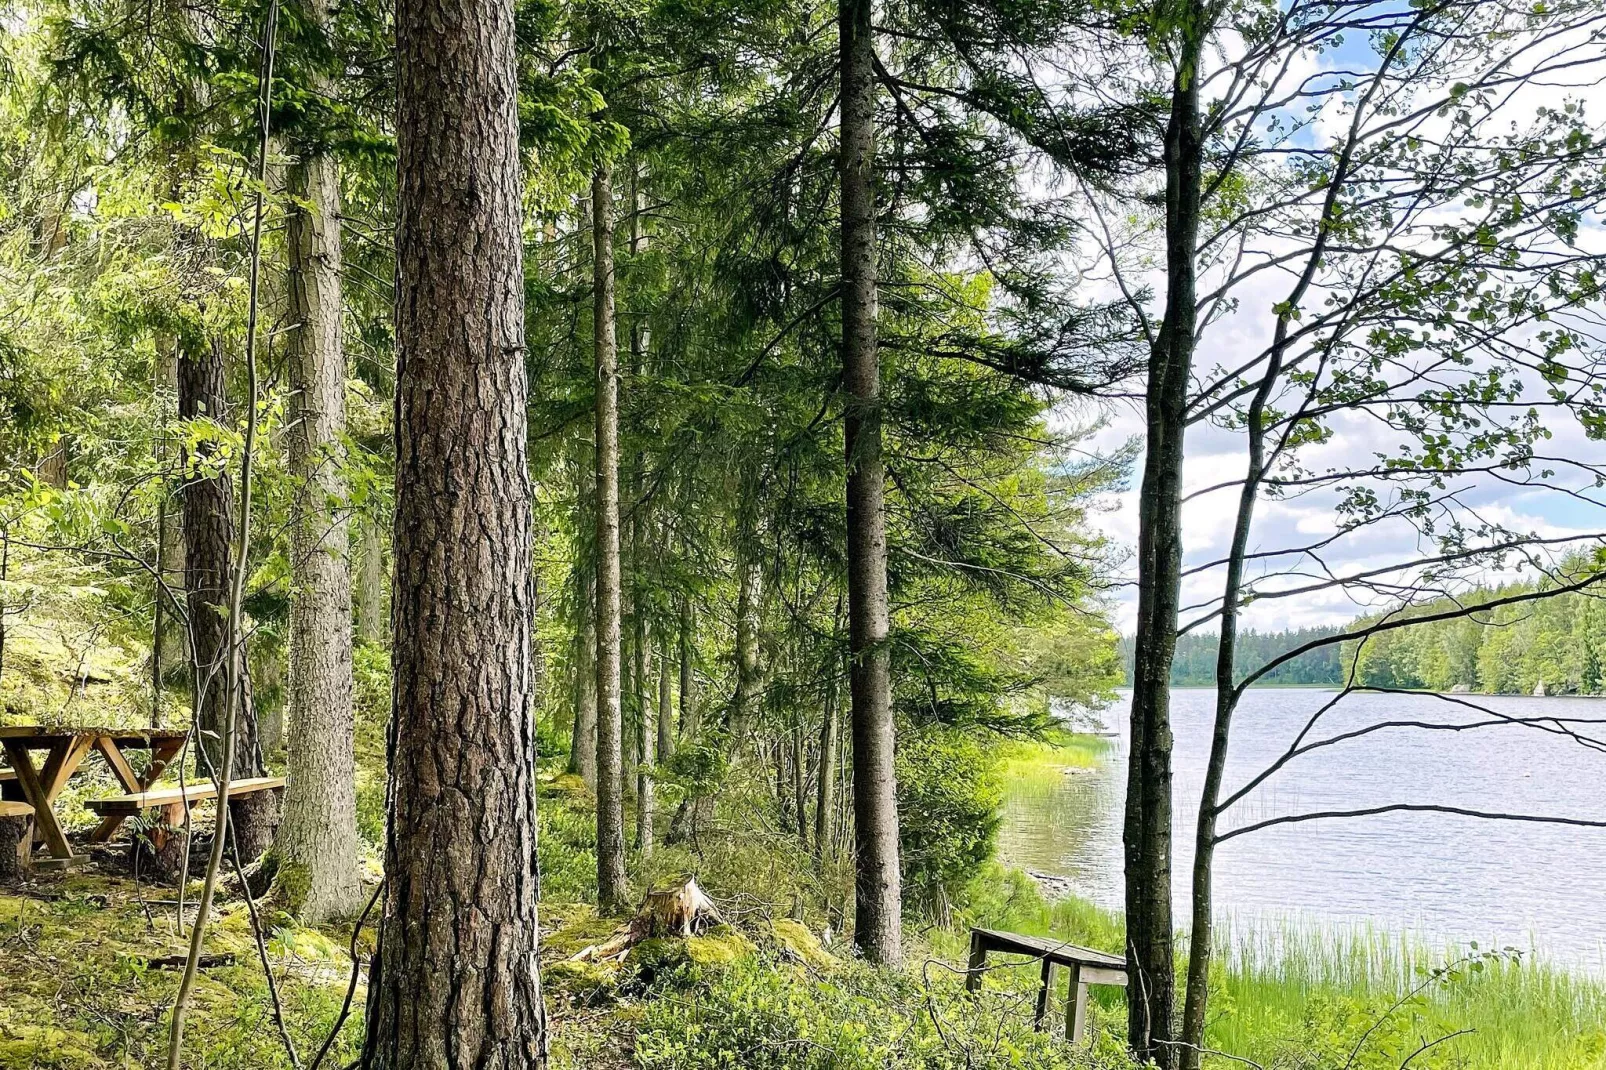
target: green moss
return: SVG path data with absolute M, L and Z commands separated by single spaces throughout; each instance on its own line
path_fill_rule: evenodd
M 783 918 L 771 920 L 768 934 L 785 956 L 819 969 L 831 969 L 841 965 L 841 961 L 825 950 L 813 932 L 800 922 L 792 919 Z
M 263 864 L 274 866 L 272 879 L 275 896 L 293 916 L 300 913 L 310 891 L 311 883 L 310 869 L 304 864 L 285 859 L 276 852 L 271 852 L 263 859 Z
M 24 1026 L 16 1026 L 13 1036 L 0 1038 L 0 1068 L 7 1070 L 73 1070 L 95 1066 L 94 1040 L 84 1034 L 48 1026 Z M 8 1027 L 3 1033 L 13 1033 Z
M 599 917 L 594 905 L 582 903 L 544 904 L 542 910 L 546 924 L 553 925 L 554 929 L 543 937 L 543 955 L 548 958 L 565 959 L 592 945 L 605 941 L 619 929 L 619 919 Z
M 592 793 L 581 777 L 568 773 L 561 773 L 541 785 L 542 793 L 550 797 L 562 797 L 574 800 L 590 801 Z
M 683 941 L 687 958 L 696 964 L 705 966 L 730 964 L 755 954 L 756 948 L 752 941 L 740 932 L 728 927 L 722 927 L 701 936 L 695 936 Z
M 707 934 L 685 938 L 673 937 L 651 938 L 641 941 L 632 948 L 627 958 L 628 963 L 644 972 L 660 973 L 688 966 L 708 967 L 728 965 L 754 954 L 757 947 L 742 933 L 728 927 L 720 927 Z
M 560 960 L 543 967 L 543 989 L 552 997 L 567 997 L 573 1002 L 593 1006 L 613 999 L 617 993 L 619 971 L 616 965 Z

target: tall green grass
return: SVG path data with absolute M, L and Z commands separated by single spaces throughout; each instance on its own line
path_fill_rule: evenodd
M 1392 1015 L 1411 1037 L 1429 1040 L 1462 1032 L 1411 1063 L 1415 1067 L 1463 1067 L 1467 1070 L 1606 1070 L 1606 981 L 1566 970 L 1535 956 L 1466 947 L 1436 946 L 1424 940 L 1363 925 L 1324 926 L 1288 921 L 1223 925 L 1218 950 L 1223 967 L 1214 978 L 1218 1013 L 1212 1016 L 1210 1046 L 1276 1065 L 1303 1066 L 1294 1053 L 1302 1043 L 1306 1052 L 1344 1021 L 1370 1023 L 1404 1000 Z M 1371 1055 L 1380 1066 L 1386 1053 Z
M 1411 1070 L 1606 1070 L 1606 980 L 1575 973 L 1529 955 L 1430 945 L 1426 941 L 1362 925 L 1328 926 L 1288 920 L 1270 923 L 1233 922 L 1220 926 L 1207 1046 L 1228 1055 L 1206 1060 L 1212 1070 L 1244 1067 L 1243 1058 L 1271 1070 L 1394 1070 L 1424 1042 L 1459 1034 L 1410 1059 Z M 1001 869 L 982 876 L 963 921 L 1120 952 L 1124 941 L 1120 916 L 1079 900 L 1045 900 L 1025 874 Z M 1119 993 L 1095 989 L 1096 1018 L 1107 1031 L 1125 1028 Z M 933 950 L 956 960 L 963 959 L 962 925 L 933 941 Z M 1020 982 L 1029 983 L 1036 967 L 1025 966 Z
M 1091 769 L 1106 761 L 1113 748 L 1113 741 L 1107 738 L 1074 733 L 1066 730 L 1056 730 L 1045 740 L 1010 740 L 1000 745 L 997 751 L 1003 775 L 1017 782 L 1059 783 L 1068 768 Z

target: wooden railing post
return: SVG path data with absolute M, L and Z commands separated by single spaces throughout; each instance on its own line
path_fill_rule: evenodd
M 970 951 L 965 985 L 967 990 L 973 993 L 979 990 L 982 974 L 986 961 L 987 949 L 981 932 L 973 930 L 971 934 Z
M 1081 1043 L 1086 1037 L 1088 1029 L 1087 1016 L 1088 986 L 1082 979 L 1082 968 L 1077 964 L 1069 967 L 1070 974 L 1067 995 L 1066 1023 L 1067 1037 L 1072 1043 Z
M 1044 956 L 1042 961 L 1039 993 L 1038 991 L 1034 1020 L 1034 1030 L 1040 1030 L 1046 1013 L 1048 997 L 1052 986 L 1055 964 L 1051 958 Z

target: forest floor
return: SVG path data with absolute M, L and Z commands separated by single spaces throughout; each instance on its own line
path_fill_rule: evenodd
M 879 1070 L 888 1066 L 1124 1067 L 1118 1044 L 1105 1037 L 1097 1057 L 1050 1033 L 1031 1033 L 1031 969 L 996 971 L 980 1000 L 963 993 L 958 941 L 945 929 L 912 941 L 920 957 L 911 971 L 888 974 L 852 961 L 831 929 L 830 911 L 809 869 L 792 870 L 793 859 L 750 854 L 737 877 L 737 856 L 716 847 L 716 830 L 708 830 L 701 878 L 715 891 L 726 923 L 688 940 L 645 940 L 618 963 L 570 962 L 575 952 L 613 936 L 625 919 L 600 916 L 574 885 L 592 864 L 589 797 L 573 778 L 549 778 L 542 787 L 545 878 L 542 957 L 556 1068 L 810 1067 Z M 0 889 L 0 1070 L 103 1070 L 164 1065 L 169 1017 L 187 941 L 177 930 L 178 890 L 132 880 L 123 849 L 101 849 L 89 864 L 67 873 L 41 873 Z M 225 885 L 207 935 L 206 952 L 223 960 L 202 970 L 186 1034 L 184 1066 L 238 1070 L 309 1065 L 335 1027 L 352 975 L 352 924 L 307 929 L 277 907 L 273 892 L 257 900 L 267 971 L 241 888 Z M 359 1054 L 365 985 L 359 972 L 350 1012 L 321 1066 L 346 1068 Z M 691 856 L 672 847 L 652 870 L 667 872 Z M 355 937 L 360 952 L 372 951 L 372 927 Z M 266 972 L 271 970 L 282 1011 L 276 1014 Z M 191 881 L 185 911 L 192 918 L 196 881 Z

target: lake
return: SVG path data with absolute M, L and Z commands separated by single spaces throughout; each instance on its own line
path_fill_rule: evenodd
M 1396 814 L 1285 825 L 1241 836 L 1218 848 L 1215 884 L 1218 915 L 1238 928 L 1292 922 L 1352 925 L 1419 934 L 1436 945 L 1477 941 L 1484 947 L 1512 945 L 1589 972 L 1606 972 L 1606 830 L 1500 821 L 1430 813 Z M 1282 814 L 1405 803 L 1447 804 L 1473 809 L 1606 820 L 1606 754 L 1562 735 L 1519 725 L 1456 731 L 1391 728 L 1295 759 L 1228 812 L 1224 829 Z M 1078 895 L 1117 910 L 1122 902 L 1121 833 L 1129 691 L 1096 717 L 1116 733 L 1108 758 L 1097 768 L 1042 785 L 1008 785 L 999 856 L 1008 864 L 1069 878 Z M 1354 694 L 1323 716 L 1311 740 L 1401 718 L 1447 725 L 1491 718 L 1446 699 L 1474 703 L 1506 717 L 1556 717 L 1581 734 L 1606 740 L 1606 702 L 1600 699 Z M 1235 717 L 1225 796 L 1276 759 L 1333 691 L 1310 689 L 1251 689 Z M 1174 857 L 1177 921 L 1185 924 L 1194 827 L 1215 698 L 1212 688 L 1173 691 L 1176 834 Z

